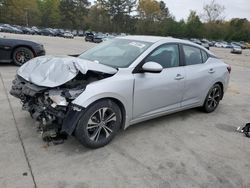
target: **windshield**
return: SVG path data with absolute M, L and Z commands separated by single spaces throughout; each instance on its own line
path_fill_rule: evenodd
M 97 62 L 106 65 L 117 68 L 125 68 L 129 66 L 134 60 L 148 48 L 152 43 L 141 41 L 132 40 L 124 39 L 117 39 L 117 38 L 102 43 L 93 48 L 90 49 L 80 55 L 79 58 Z

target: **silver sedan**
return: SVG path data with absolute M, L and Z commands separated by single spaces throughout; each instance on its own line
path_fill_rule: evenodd
M 51 135 L 74 135 L 84 145 L 91 148 L 101 147 L 109 143 L 120 129 L 124 129 L 133 124 L 186 109 L 200 107 L 206 112 L 212 112 L 216 109 L 228 86 L 231 67 L 206 49 L 191 42 L 172 38 L 147 36 L 126 36 L 113 39 L 100 44 L 76 57 L 42 57 L 31 60 L 19 69 L 11 91 L 11 94 L 21 99 L 24 109 L 30 112 L 31 116 L 41 122 L 43 133 L 54 133 Z

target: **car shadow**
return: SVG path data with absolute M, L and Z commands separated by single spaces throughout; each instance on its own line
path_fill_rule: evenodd
M 161 124 L 163 122 L 171 122 L 177 120 L 185 121 L 187 119 L 192 116 L 194 116 L 194 114 L 198 114 L 203 113 L 202 111 L 197 108 L 192 108 L 194 109 L 188 109 L 183 111 L 172 113 L 173 114 L 164 115 L 160 117 L 155 118 L 145 121 L 138 123 L 135 124 L 130 126 L 124 131 L 121 131 L 126 133 L 128 131 L 136 131 L 142 129 L 148 128 L 152 128 L 156 126 L 162 126 L 157 124 Z
M 0 67 L 17 67 L 18 68 L 18 66 L 17 66 L 13 63 L 7 63 L 1 62 L 0 65 Z
M 196 115 L 202 114 L 203 112 L 197 108 L 193 108 L 195 109 L 190 109 L 163 116 L 149 120 L 129 126 L 126 130 L 120 131 L 118 133 L 112 142 L 106 146 L 108 147 L 112 146 L 113 142 L 115 144 L 122 140 L 127 140 L 128 137 L 130 140 L 130 134 L 136 134 L 144 130 L 146 130 L 150 132 L 151 129 L 154 129 L 160 126 L 162 126 L 163 122 L 167 123 L 168 122 L 172 122 L 178 120 L 185 121 L 189 118 Z M 88 151 L 93 151 L 95 150 L 91 149 L 85 147 L 80 144 L 74 136 L 70 136 L 68 140 L 66 140 L 64 145 L 65 153 L 68 153 L 72 155 L 72 152 L 76 154 L 77 153 L 84 153 Z

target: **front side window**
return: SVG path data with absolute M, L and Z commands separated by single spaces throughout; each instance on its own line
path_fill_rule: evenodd
M 201 50 L 198 48 L 191 46 L 189 46 L 183 45 L 183 50 L 184 52 L 186 65 L 192 65 L 201 64 L 203 63 L 201 54 Z
M 152 43 L 148 42 L 134 40 L 124 39 L 120 39 L 116 38 L 118 39 L 112 39 L 102 43 L 93 48 L 90 49 L 80 55 L 79 58 L 97 62 L 105 65 L 117 68 L 124 68 L 129 67 L 130 64 L 134 62 L 135 59 L 139 57 L 148 47 L 152 45 Z
M 178 45 L 176 44 L 166 44 L 159 47 L 150 54 L 145 60 L 145 62 L 149 62 L 150 61 L 159 63 L 164 68 L 178 67 L 179 65 L 179 52 Z

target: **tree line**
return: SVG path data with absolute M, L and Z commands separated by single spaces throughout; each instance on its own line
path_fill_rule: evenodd
M 235 18 L 226 22 L 223 15 L 225 8 L 214 0 L 203 6 L 203 12 L 201 13 L 191 10 L 187 19 L 178 21 L 175 18 L 170 12 L 164 1 L 148 0 L 96 0 L 92 6 L 88 0 L 0 0 L 0 23 L 5 23 L 21 25 L 69 29 L 84 30 L 89 30 L 103 32 L 109 32 L 152 35 L 169 36 L 183 38 L 201 38 L 231 40 L 241 41 L 239 40 L 250 41 L 250 22 L 244 18 Z

